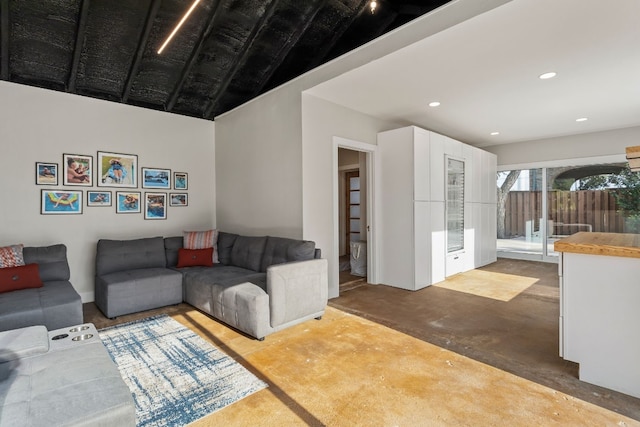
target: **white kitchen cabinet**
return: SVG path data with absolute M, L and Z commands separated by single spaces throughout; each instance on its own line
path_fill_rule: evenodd
M 379 273 L 381 283 L 406 289 L 415 290 L 444 280 L 446 276 L 475 268 L 495 260 L 496 235 L 495 231 L 496 207 L 490 203 L 489 183 L 495 196 L 495 156 L 484 151 L 439 134 L 411 126 L 380 133 L 378 138 L 376 203 L 380 217 L 378 235 L 380 239 Z M 464 247 L 448 255 L 446 203 L 447 199 L 447 162 L 449 158 L 464 162 L 463 207 L 464 226 L 463 231 Z

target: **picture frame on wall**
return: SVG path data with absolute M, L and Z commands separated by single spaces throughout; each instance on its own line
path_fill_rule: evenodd
M 145 219 L 154 220 L 167 219 L 167 193 L 145 192 L 145 204 L 144 217 Z
M 169 200 L 169 206 L 176 207 L 181 207 L 188 206 L 188 194 L 186 193 L 170 193 Z
M 173 178 L 174 182 L 174 184 L 173 188 L 176 190 L 187 190 L 188 188 L 188 174 L 185 172 L 174 172 Z
M 87 206 L 112 206 L 112 195 L 111 191 L 87 191 Z
M 137 175 L 138 159 L 137 155 L 117 153 L 112 152 L 98 151 L 97 156 L 97 185 L 103 187 L 111 187 L 134 188 L 138 187 Z
M 170 169 L 153 168 L 145 167 L 141 167 L 142 186 L 143 188 L 164 189 L 171 189 L 171 184 L 170 180 L 171 178 L 171 173 Z
M 116 191 L 116 213 L 141 213 L 141 192 Z
M 62 166 L 64 170 L 63 177 L 63 185 L 68 186 L 93 186 L 93 156 L 77 154 L 63 154 L 63 161 Z
M 43 189 L 41 192 L 41 214 L 46 215 L 71 214 L 82 214 L 83 210 L 83 191 L 71 190 L 47 190 Z
M 36 185 L 51 185 L 58 186 L 58 164 L 56 163 L 36 162 Z

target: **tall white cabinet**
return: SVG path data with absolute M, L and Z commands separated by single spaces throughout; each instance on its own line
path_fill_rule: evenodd
M 378 233 L 380 240 L 379 273 L 381 283 L 410 290 L 420 289 L 443 280 L 448 276 L 494 262 L 496 258 L 496 159 L 495 155 L 433 132 L 411 126 L 380 133 L 378 137 L 378 153 L 377 204 L 380 208 Z M 464 248 L 447 253 L 447 176 L 448 164 L 460 165 L 461 161 L 464 165 Z

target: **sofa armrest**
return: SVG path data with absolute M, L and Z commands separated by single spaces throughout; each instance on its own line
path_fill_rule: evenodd
M 31 356 L 46 353 L 49 349 L 48 331 L 45 326 L 41 325 L 33 326 L 0 332 L 0 363 L 6 362 Z
M 326 259 L 315 259 L 304 261 L 293 262 L 269 266 L 267 270 L 267 292 L 269 296 L 271 326 L 275 328 L 278 326 L 309 315 L 314 313 L 323 312 L 326 306 L 328 297 L 328 263 Z

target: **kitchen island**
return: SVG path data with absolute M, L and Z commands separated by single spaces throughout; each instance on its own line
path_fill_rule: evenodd
M 579 363 L 579 379 L 585 381 L 640 398 L 640 235 L 634 234 L 580 232 L 556 242 L 553 247 L 559 254 L 560 298 L 560 356 L 567 360 Z

